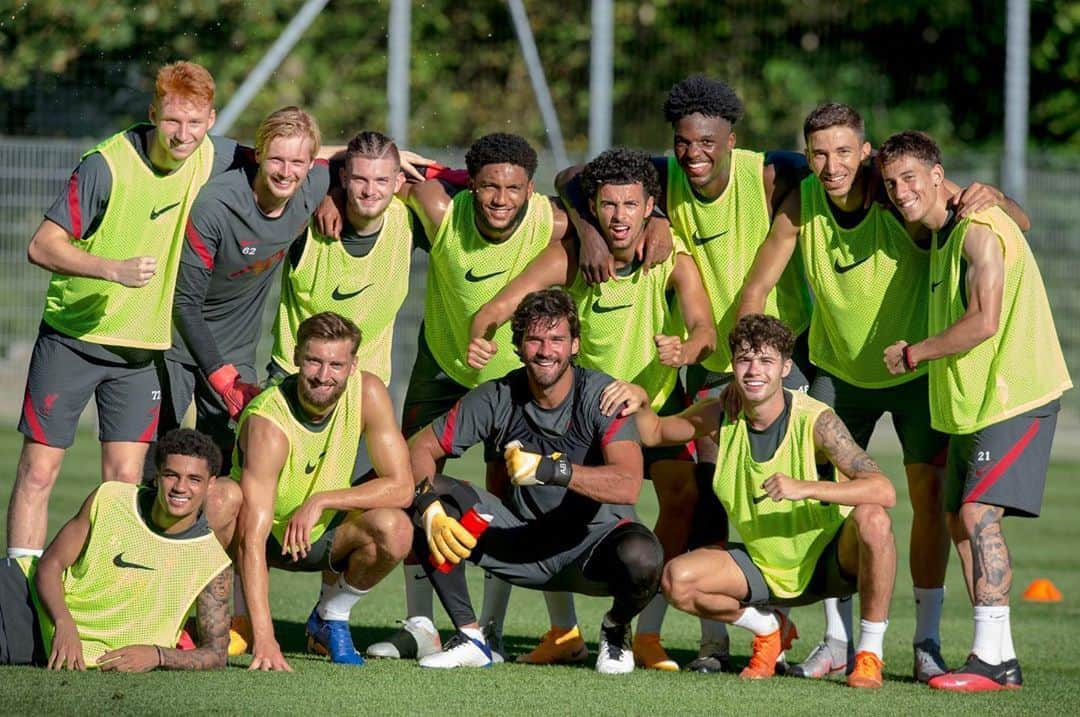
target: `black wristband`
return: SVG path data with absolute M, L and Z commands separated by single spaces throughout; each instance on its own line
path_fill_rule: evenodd
M 434 489 L 429 479 L 426 478 L 418 484 L 415 492 L 413 505 L 417 515 L 423 515 L 429 507 L 439 500 L 439 496 Z
M 568 485 L 572 476 L 572 462 L 562 454 L 544 455 L 537 468 L 536 478 L 541 484 L 563 487 Z

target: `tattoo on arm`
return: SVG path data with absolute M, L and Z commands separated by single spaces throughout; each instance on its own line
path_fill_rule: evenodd
M 165 669 L 184 670 L 203 670 L 224 667 L 227 661 L 227 652 L 229 641 L 229 619 L 228 606 L 232 588 L 233 570 L 231 565 L 217 575 L 199 595 L 196 601 L 196 616 L 198 627 L 198 647 L 193 650 L 162 649 Z
M 882 473 L 881 468 L 854 440 L 844 423 L 831 411 L 825 411 L 816 421 L 814 430 L 816 443 L 826 456 L 842 474 L 852 478 L 864 473 Z
M 1009 592 L 1011 588 L 1012 574 L 1010 554 L 1001 531 L 1001 519 L 1005 511 L 999 507 L 987 505 L 980 507 L 972 534 L 973 582 L 977 605 L 1007 605 Z

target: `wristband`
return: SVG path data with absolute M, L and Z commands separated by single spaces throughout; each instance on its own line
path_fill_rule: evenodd
M 572 476 L 572 463 L 564 454 L 558 453 L 542 456 L 536 471 L 536 478 L 541 484 L 567 487 Z
M 164 667 L 164 656 L 162 650 L 160 646 L 154 645 L 157 651 L 158 657 L 158 667 Z
M 913 361 L 911 354 L 911 345 L 905 345 L 902 350 L 902 359 L 905 369 L 909 372 L 915 371 L 917 367 L 917 363 Z

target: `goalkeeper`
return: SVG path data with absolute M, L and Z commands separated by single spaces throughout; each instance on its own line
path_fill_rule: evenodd
M 462 560 L 469 560 L 514 585 L 614 598 L 601 626 L 596 669 L 603 674 L 633 671 L 630 623 L 657 592 L 663 561 L 659 541 L 637 520 L 632 508 L 641 488 L 644 465 L 634 422 L 600 413 L 600 391 L 613 380 L 605 374 L 574 366 L 580 328 L 574 303 L 566 292 L 555 288 L 527 295 L 512 317 L 513 343 L 524 366 L 468 392 L 450 411 L 413 437 L 410 448 L 413 472 L 419 486 L 413 512 L 418 526 L 413 545 L 428 571 L 439 598 L 458 630 L 440 651 L 419 660 L 422 667 L 445 668 L 491 665 L 491 652 L 471 607 Z M 483 442 L 487 460 L 501 465 L 496 495 L 436 473 L 436 462 Z

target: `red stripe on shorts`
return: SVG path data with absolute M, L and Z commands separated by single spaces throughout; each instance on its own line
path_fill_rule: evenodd
M 209 249 L 203 241 L 189 218 L 185 230 L 185 235 L 189 244 L 199 257 L 208 271 L 214 270 L 214 258 Z
M 31 438 L 36 442 L 46 445 L 48 445 L 44 431 L 38 419 L 29 390 L 28 388 L 25 393 L 23 411 L 25 421 L 31 432 Z
M 68 205 L 71 222 L 71 235 L 77 239 L 82 239 L 82 222 L 81 211 L 78 196 L 78 173 L 74 172 L 69 179 L 68 186 Z
M 1037 433 L 1041 419 L 1035 418 L 1029 428 L 999 461 L 995 463 L 976 485 L 963 502 L 976 502 L 1008 469 L 1023 452 Z
M 139 442 L 149 443 L 155 440 L 160 416 L 160 406 L 154 406 L 151 410 L 152 417 L 147 427 L 137 440 Z
M 453 450 L 454 437 L 456 426 L 456 420 L 460 404 L 459 400 L 450 410 L 447 415 L 445 425 L 441 435 L 438 438 L 439 444 L 446 454 L 452 454 Z

